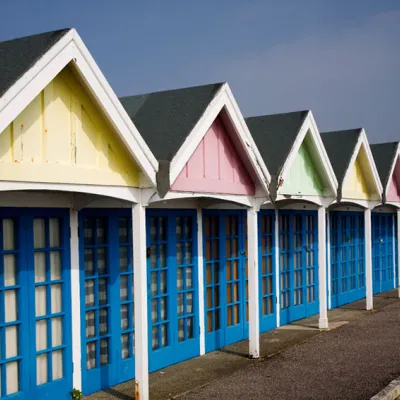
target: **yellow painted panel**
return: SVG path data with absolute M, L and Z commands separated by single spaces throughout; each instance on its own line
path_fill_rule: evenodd
M 366 180 L 364 176 L 359 157 L 357 157 L 355 162 L 346 180 L 345 185 L 343 188 L 342 194 L 343 198 L 354 199 L 367 200 L 371 197 L 368 191 Z
M 110 185 L 137 187 L 139 183 L 139 173 L 137 164 L 129 153 L 118 134 L 104 119 L 101 112 L 70 70 L 66 68 L 46 87 L 0 136 L 0 179 L 5 180 L 56 183 Z

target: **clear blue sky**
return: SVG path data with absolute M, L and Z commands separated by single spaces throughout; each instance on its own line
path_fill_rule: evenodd
M 400 0 L 394 0 L 144 0 L 0 0 L 0 40 L 68 27 L 76 28 L 114 89 L 119 96 L 221 81 L 228 81 L 245 116 L 283 112 L 312 108 L 320 130 L 348 129 L 361 126 L 365 127 L 371 143 L 400 139 Z

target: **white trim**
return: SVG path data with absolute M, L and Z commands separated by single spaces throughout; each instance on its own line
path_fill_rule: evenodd
M 2 132 L 59 73 L 67 64 L 72 63 L 83 78 L 105 114 L 118 132 L 131 154 L 153 186 L 156 187 L 156 172 L 158 168 L 158 163 L 109 85 L 75 29 L 71 29 L 29 70 L 0 98 L 0 132 Z
M 318 264 L 319 296 L 319 329 L 328 329 L 327 301 L 327 292 L 326 255 L 326 212 L 325 208 L 321 207 L 318 210 Z
M 278 178 L 277 181 L 285 180 L 301 146 L 308 132 L 310 132 L 313 142 L 317 149 L 317 152 L 324 167 L 330 188 L 331 192 L 331 196 L 335 196 L 337 192 L 338 184 L 334 171 L 324 146 L 313 115 L 311 111 L 308 111 L 308 114 L 303 123 L 298 133 L 288 156 L 285 161 Z
M 373 290 L 372 267 L 372 248 L 371 225 L 371 209 L 364 209 L 364 221 L 365 243 L 365 266 L 366 288 L 366 310 L 373 310 Z
M 394 156 L 390 170 L 390 173 L 389 173 L 387 182 L 383 182 L 383 185 L 385 185 L 385 197 L 386 199 L 388 189 L 389 187 L 392 176 L 398 160 L 399 160 L 400 154 L 400 142 L 398 142 L 396 146 L 395 156 Z
M 279 245 L 279 213 L 278 209 L 275 209 L 275 222 L 274 226 L 275 244 L 275 282 L 276 307 L 276 326 L 280 328 L 280 268 Z
M 291 200 L 291 201 L 308 202 L 315 204 L 316 206 L 320 206 L 327 207 L 331 204 L 336 200 L 336 197 L 313 196 L 309 195 L 289 195 L 277 194 L 275 202 Z
M 197 256 L 198 268 L 198 290 L 199 312 L 199 327 L 200 355 L 205 355 L 205 319 L 204 296 L 204 270 L 203 247 L 203 223 L 202 210 L 197 208 L 197 250 L 198 258 Z
M 260 357 L 260 336 L 259 295 L 259 273 L 258 250 L 258 211 L 253 207 L 247 210 L 247 229 L 248 251 L 248 301 L 249 323 L 249 357 L 255 359 Z
M 146 249 L 146 214 L 145 209 L 141 204 L 137 204 L 132 207 L 132 225 L 133 247 L 134 287 L 135 300 L 134 305 L 135 331 L 135 393 L 132 398 L 138 398 L 142 400 L 149 400 L 149 380 L 148 357 L 148 313 L 147 272 Z
M 73 374 L 73 388 L 80 390 L 82 389 L 82 370 L 81 361 L 82 357 L 81 348 L 81 329 L 80 284 L 79 246 L 78 231 L 78 213 L 76 210 L 70 209 L 70 245 L 71 279 L 71 309 L 72 331 L 72 352 Z
M 375 186 L 376 191 L 381 202 L 382 198 L 383 189 L 372 153 L 370 148 L 366 134 L 364 129 L 362 128 L 356 145 L 353 151 L 351 159 L 347 167 L 346 172 L 343 179 L 342 188 L 345 187 L 346 182 L 357 157 L 362 146 L 363 146 L 367 156 L 370 166 Z
M 342 208 L 340 209 L 353 206 L 351 205 L 360 207 L 364 209 L 366 208 L 373 209 L 381 203 L 380 201 L 367 200 L 363 200 L 343 198 L 340 202 L 336 201 L 332 203 L 330 208 L 332 211 L 340 208 Z
M 170 164 L 170 186 L 174 183 L 191 156 L 222 109 L 226 110 L 236 130 L 240 143 L 252 166 L 255 174 L 261 186 L 266 194 L 268 194 L 268 188 L 271 178 L 267 168 L 258 150 L 246 124 L 237 104 L 227 83 L 224 83 L 218 92 L 208 106 L 204 113 L 173 158 Z
M 327 284 L 328 292 L 327 294 L 328 298 L 327 305 L 329 311 L 331 308 L 332 287 L 331 276 L 331 248 L 330 227 L 330 213 L 328 209 L 326 213 L 327 215 L 327 223 L 326 230 L 327 240 L 326 244 L 327 248 L 327 258 L 326 262 L 327 266 Z

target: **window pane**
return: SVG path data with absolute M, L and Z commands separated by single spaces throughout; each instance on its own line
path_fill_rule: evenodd
M 62 285 L 60 284 L 55 284 L 51 286 L 51 309 L 52 313 L 58 313 L 62 311 Z
M 12 286 L 17 284 L 16 267 L 16 256 L 13 254 L 5 254 L 4 257 L 4 285 L 7 286 Z
M 46 266 L 45 253 L 43 252 L 35 252 L 34 254 L 34 258 L 35 278 L 35 282 L 37 283 L 46 281 Z
M 86 280 L 85 283 L 85 305 L 88 309 L 88 307 L 93 307 L 95 303 L 94 284 L 94 280 Z
M 51 276 L 51 280 L 58 280 L 62 279 L 61 274 L 61 253 L 57 251 L 51 251 L 50 254 L 50 264 Z
M 17 291 L 15 290 L 8 290 L 6 291 L 5 292 L 5 322 L 11 322 L 17 320 Z
M 42 248 L 46 247 L 45 242 L 45 220 L 41 218 L 35 218 L 34 221 L 34 248 Z
M 3 249 L 6 250 L 14 250 L 15 248 L 15 236 L 14 221 L 11 219 L 4 219 L 3 222 Z
M 88 276 L 93 276 L 94 274 L 93 250 L 91 249 L 85 249 L 84 252 L 84 257 L 85 275 Z
M 97 271 L 99 275 L 102 275 L 107 274 L 107 266 L 106 253 L 106 249 L 102 248 L 98 248 L 97 251 Z
M 19 368 L 18 363 L 19 362 L 15 361 L 6 364 L 6 376 L 7 390 L 7 394 L 10 394 L 15 393 L 19 391 Z
M 57 350 L 52 353 L 52 366 L 53 380 L 61 379 L 63 376 L 63 351 L 61 350 Z
M 45 384 L 48 380 L 48 364 L 47 353 L 39 355 L 36 357 L 37 371 L 37 385 Z
M 18 356 L 18 326 L 8 326 L 6 329 L 6 358 L 10 358 Z
M 62 345 L 62 317 L 54 317 L 56 318 L 52 318 L 52 346 L 54 347 Z
M 47 344 L 47 320 L 41 320 L 36 322 L 36 351 L 39 351 L 44 350 L 48 347 Z
M 104 340 L 100 340 L 100 364 L 103 365 L 108 364 L 108 339 L 102 339 Z
M 59 219 L 57 218 L 50 218 L 49 222 L 50 236 L 50 247 L 60 247 L 60 226 Z
M 96 366 L 96 346 L 95 342 L 91 342 L 86 345 L 86 366 L 88 370 L 94 369 Z

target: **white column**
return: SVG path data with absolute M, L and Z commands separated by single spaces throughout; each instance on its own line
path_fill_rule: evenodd
M 275 212 L 274 236 L 275 240 L 275 244 L 274 248 L 275 254 L 275 279 L 276 311 L 276 326 L 279 327 L 280 325 L 280 268 L 279 261 L 280 263 L 279 246 L 279 213 L 277 208 Z
M 397 247 L 398 253 L 398 272 L 397 270 L 398 278 L 398 296 L 400 299 L 400 210 L 397 210 L 397 228 L 396 226 L 397 232 L 397 238 L 398 244 L 397 242 L 398 249 Z
M 373 293 L 372 270 L 372 250 L 371 245 L 372 247 L 371 226 L 371 209 L 365 209 L 364 214 L 364 219 L 365 241 L 365 266 L 366 288 L 366 310 L 373 310 Z
M 198 271 L 198 288 L 199 310 L 199 329 L 200 351 L 200 355 L 205 355 L 205 320 L 204 297 L 204 271 L 203 248 L 203 225 L 202 210 L 198 208 L 197 213 L 197 237 Z
M 132 208 L 133 259 L 134 271 L 134 290 L 135 300 L 134 304 L 135 332 L 135 398 L 142 400 L 149 400 L 149 394 L 148 352 L 148 320 L 147 287 L 146 234 L 146 217 L 145 208 L 140 204 L 135 204 Z
M 73 373 L 73 387 L 78 390 L 82 390 L 82 377 L 81 360 L 82 356 L 81 349 L 81 316 L 80 312 L 81 308 L 80 303 L 80 279 L 79 256 L 78 224 L 78 213 L 75 209 L 70 209 L 70 241 L 71 263 L 71 303 L 72 311 L 71 309 L 72 325 L 72 351 Z
M 249 300 L 248 298 L 249 318 L 249 354 L 250 358 L 259 358 L 260 352 L 260 342 L 259 338 L 260 334 L 259 317 L 259 279 L 258 256 L 258 214 L 255 208 L 253 207 L 247 210 L 247 220 L 248 254 L 248 292 Z
M 326 262 L 326 215 L 324 206 L 318 209 L 318 269 L 319 291 L 319 328 L 324 329 L 328 328 L 327 303 L 327 286 L 326 271 L 327 267 Z
M 326 230 L 327 239 L 326 243 L 327 249 L 326 253 L 327 261 L 327 287 L 328 289 L 327 294 L 328 298 L 327 303 L 328 310 L 332 309 L 331 308 L 332 285 L 331 278 L 331 247 L 330 226 L 330 214 L 328 210 L 326 213 L 327 217 L 326 219 L 327 223 Z

